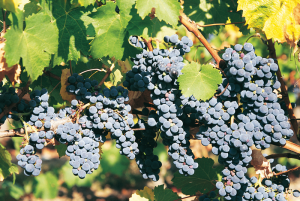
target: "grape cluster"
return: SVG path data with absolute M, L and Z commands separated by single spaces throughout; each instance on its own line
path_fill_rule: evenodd
M 166 43 L 170 43 L 174 47 L 171 51 L 164 49 L 159 49 L 157 48 L 152 51 L 148 51 L 144 49 L 142 53 L 136 55 L 132 60 L 135 64 L 132 68 L 132 70 L 128 71 L 126 75 L 126 79 L 122 84 L 130 90 L 135 91 L 153 90 L 156 88 L 157 93 L 160 92 L 158 88 L 155 87 L 159 85 L 158 81 L 162 81 L 166 83 L 170 83 L 168 87 L 169 88 L 177 82 L 174 82 L 177 78 L 181 71 L 184 65 L 182 56 L 190 51 L 190 47 L 194 44 L 191 40 L 184 36 L 180 42 L 177 35 L 173 35 L 170 37 L 166 36 L 164 39 Z
M 91 174 L 94 170 L 98 169 L 100 163 L 99 144 L 100 143 L 95 140 L 95 136 L 92 130 L 86 129 L 81 129 L 80 125 L 75 123 L 68 122 L 63 125 L 59 125 L 56 131 L 57 138 L 63 139 L 63 143 L 68 143 L 66 153 L 66 155 L 70 157 L 70 164 L 73 168 L 72 173 L 82 179 L 85 178 L 86 174 Z
M 235 179 L 231 176 L 235 174 L 231 171 L 223 172 L 224 177 L 223 178 L 224 183 L 222 182 L 217 182 L 216 186 L 219 190 L 219 194 L 226 197 L 224 198 L 227 200 L 235 199 L 240 200 L 262 200 L 271 201 L 275 200 L 282 201 L 286 201 L 286 193 L 293 193 L 294 196 L 297 197 L 299 190 L 290 191 L 289 186 L 290 182 L 286 174 L 278 174 L 285 171 L 287 171 L 286 167 L 279 164 L 275 165 L 277 166 L 272 167 L 273 176 L 269 178 L 264 178 L 261 182 L 258 178 L 254 176 L 250 178 L 246 178 L 241 182 L 237 183 L 233 181 Z M 270 163 L 275 162 L 271 158 Z
M 51 121 L 57 120 L 58 115 L 56 115 L 53 107 L 49 107 L 48 101 L 49 97 L 48 93 L 46 89 L 36 90 L 30 94 L 31 100 L 28 104 L 28 108 L 33 111 L 25 125 L 25 126 L 31 130 L 28 136 L 29 137 L 28 142 L 26 146 L 20 150 L 20 154 L 16 157 L 19 161 L 18 164 L 23 168 L 25 168 L 25 175 L 29 176 L 32 175 L 36 176 L 39 175 L 41 168 L 41 160 L 37 155 L 33 155 L 36 153 L 36 149 L 43 149 L 47 141 L 53 139 L 55 134 L 51 129 L 50 131 L 51 125 Z M 26 163 L 31 164 L 26 166 Z
M 140 119 L 139 119 L 138 123 L 134 126 L 137 128 L 143 128 L 146 130 L 139 130 L 135 131 L 136 142 L 134 143 L 138 143 L 136 145 L 139 149 L 135 152 L 136 156 L 136 161 L 142 175 L 144 179 L 146 179 L 150 178 L 154 181 L 158 181 L 159 177 L 158 175 L 160 171 L 160 169 L 159 169 L 162 165 L 162 163 L 158 160 L 158 156 L 153 154 L 154 149 L 157 145 L 156 141 L 155 140 L 157 129 L 154 127 L 150 127 L 144 120 Z
M 284 145 L 293 134 L 284 112 L 279 103 L 276 90 L 280 88 L 280 84 L 275 73 L 278 69 L 278 66 L 273 59 L 266 59 L 255 55 L 253 45 L 245 42 L 244 46 L 238 44 L 231 48 L 227 48 L 222 56 L 227 65 L 224 71 L 225 74 L 223 80 L 218 89 L 217 93 L 222 95 L 212 98 L 206 102 L 201 102 L 197 109 L 199 116 L 199 120 L 202 124 L 196 137 L 201 140 L 202 144 L 206 146 L 212 144 L 212 151 L 215 155 L 219 155 L 219 163 L 225 166 L 222 172 L 223 176 L 223 182 L 218 182 L 216 186 L 219 190 L 219 194 L 227 200 L 231 200 L 250 199 L 247 193 L 246 188 L 248 183 L 258 182 L 254 178 L 249 182 L 246 176 L 248 166 L 252 159 L 251 155 L 253 151 L 249 148 L 254 144 L 259 149 L 265 149 L 269 147 L 271 143 L 277 143 Z M 258 200 L 267 199 L 261 187 L 259 193 L 252 195 L 251 199 Z
M 190 135 L 188 126 L 192 123 L 191 118 L 196 118 L 195 114 L 190 117 L 191 112 L 196 112 L 195 108 L 195 104 L 200 102 L 193 97 L 185 97 L 181 95 L 177 81 L 178 76 L 179 76 L 184 65 L 183 60 L 183 55 L 189 52 L 193 42 L 185 36 L 180 41 L 177 35 L 163 37 L 165 42 L 173 47 L 170 51 L 166 49 L 159 49 L 157 48 L 152 51 L 143 50 L 142 53 L 136 55 L 132 60 L 135 64 L 130 71 L 127 72 L 126 79 L 123 84 L 124 86 L 133 91 L 143 91 L 147 89 L 151 91 L 151 96 L 156 112 L 150 112 L 147 123 L 150 128 L 161 131 L 161 135 L 164 144 L 169 146 L 168 154 L 174 159 L 174 165 L 178 168 L 180 173 L 186 175 L 194 175 L 194 169 L 198 167 L 198 165 L 194 160 L 194 156 L 189 146 Z M 141 162 L 143 167 L 143 162 L 138 161 L 139 165 Z
M 18 94 L 16 92 L 14 87 L 8 87 L 3 85 L 3 82 L 0 82 L 0 113 L 2 113 L 5 107 L 8 107 L 15 103 L 18 103 L 15 108 L 13 108 L 11 112 L 14 113 L 22 113 L 29 112 L 30 110 L 28 103 L 27 103 L 22 99 L 20 102 Z M 7 116 L 10 118 L 17 119 L 18 121 L 18 117 L 14 115 L 10 115 L 10 114 L 6 116 L 3 116 L 0 120 L 1 123 L 4 123 L 5 119 L 6 121 Z
M 127 90 L 120 86 L 116 87 L 112 86 L 110 89 L 106 88 L 102 90 L 97 87 L 97 83 L 88 79 L 84 79 L 76 73 L 68 78 L 70 85 L 66 87 L 69 89 L 75 87 L 74 91 L 68 91 L 76 94 L 76 99 L 72 100 L 70 109 L 74 111 L 79 108 L 86 107 L 86 112 L 79 118 L 78 122 L 83 131 L 88 133 L 89 137 L 98 142 L 105 142 L 107 134 L 111 132 L 111 138 L 116 140 L 116 147 L 120 149 L 120 154 L 125 155 L 130 159 L 135 159 L 135 152 L 138 152 L 138 149 L 134 133 L 130 128 L 134 126 L 133 115 L 129 113 L 131 109 L 130 105 L 125 103 L 125 102 L 129 100 L 128 95 L 128 90 Z
M 31 145 L 26 145 L 24 148 L 20 149 L 20 154 L 17 155 L 18 165 L 23 168 L 24 168 L 24 174 L 27 176 L 34 175 L 32 176 L 37 176 L 40 174 L 42 161 L 37 154 L 36 156 L 35 154 L 35 150 L 33 146 Z

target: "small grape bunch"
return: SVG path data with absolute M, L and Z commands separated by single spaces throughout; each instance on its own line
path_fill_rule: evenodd
M 31 145 L 26 145 L 25 147 L 20 150 L 20 154 L 17 155 L 18 165 L 23 168 L 24 168 L 24 174 L 27 176 L 34 175 L 32 176 L 37 176 L 40 174 L 42 161 L 39 157 L 40 156 L 35 155 L 35 151 L 33 146 Z

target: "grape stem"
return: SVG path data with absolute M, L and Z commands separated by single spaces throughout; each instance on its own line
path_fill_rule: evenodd
M 149 39 L 150 40 L 145 40 L 147 39 L 143 38 L 143 42 L 146 44 L 149 50 L 149 51 L 153 51 L 152 40 L 151 36 Z
M 133 128 L 131 130 L 136 131 L 143 130 L 147 130 L 144 128 Z
M 293 109 L 288 96 L 287 88 L 284 81 L 279 67 L 278 68 L 278 72 L 277 70 L 276 74 L 281 85 L 281 90 L 285 104 L 287 109 L 291 124 L 292 124 L 292 128 L 297 137 L 298 141 L 300 141 L 300 136 L 298 136 L 298 124 L 296 118 L 294 114 Z M 277 60 L 275 47 L 273 42 L 271 38 L 267 41 L 269 52 L 269 56 L 270 58 L 274 58 L 276 63 L 278 64 Z
M 182 14 L 179 17 L 179 19 L 180 23 L 184 25 L 187 29 L 189 31 L 193 33 L 200 41 L 205 47 L 214 59 L 219 66 L 220 61 L 222 60 L 219 56 L 217 52 L 213 49 L 205 38 L 197 28 L 197 26 L 194 26 L 196 25 L 192 23 L 192 21 Z
M 30 81 L 28 81 L 26 85 L 26 87 L 25 85 L 22 89 L 22 91 L 19 96 L 19 102 L 17 103 L 13 103 L 8 107 L 6 107 L 0 115 L 0 119 L 4 116 L 8 114 L 22 99 L 24 95 L 28 92 L 29 88 Z
M 81 75 L 87 72 L 93 71 L 106 72 L 108 72 L 104 69 L 89 69 L 84 71 L 78 74 Z
M 115 66 L 114 62 L 109 69 L 108 67 L 106 74 L 105 75 L 98 85 L 99 86 L 101 87 L 112 71 Z

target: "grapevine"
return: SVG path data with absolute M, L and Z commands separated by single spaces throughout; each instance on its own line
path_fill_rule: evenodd
M 103 181 L 107 173 L 118 172 L 118 176 L 128 176 L 123 169 L 123 164 L 130 163 L 130 171 L 139 173 L 141 180 L 156 184 L 162 181 L 171 189 L 161 185 L 136 191 L 128 200 L 181 200 L 192 197 L 200 201 L 244 200 L 279 201 L 298 200 L 300 193 L 294 182 L 295 178 L 291 173 L 299 170 L 299 166 L 283 162 L 284 158 L 299 160 L 300 146 L 296 140 L 300 140 L 296 109 L 299 94 L 295 91 L 298 84 L 298 69 L 296 59 L 293 67 L 287 66 L 283 57 L 277 57 L 276 50 L 285 56 L 299 54 L 299 20 L 296 16 L 297 2 L 271 2 L 266 6 L 264 1 L 203 2 L 165 0 L 149 4 L 143 0 L 131 1 L 73 1 L 40 2 L 0 2 L 2 17 L 2 30 L 0 38 L 0 179 L 3 189 L 14 186 L 17 174 L 25 175 L 35 188 L 44 181 L 54 193 L 44 193 L 38 187 L 34 196 L 46 199 L 56 197 L 60 185 L 65 182 L 67 186 L 92 184 L 97 179 Z M 67 161 L 59 170 L 49 170 L 47 160 L 48 151 L 58 153 L 61 161 Z M 295 153 L 271 154 L 275 146 Z M 17 200 L 25 194 L 18 196 L 0 189 L 0 197 L 9 194 Z M 289 45 L 294 50 L 286 54 L 285 45 Z M 222 45 L 214 45 L 221 37 Z M 163 160 L 161 149 L 168 158 Z M 172 179 L 165 178 L 171 171 Z M 13 137 L 13 143 L 4 140 Z M 289 79 L 284 77 L 291 70 Z M 187 195 L 181 198 L 177 192 Z M 60 179 L 69 177 L 68 182 Z M 12 143 L 16 152 L 10 149 Z M 279 47 L 277 43 L 285 44 Z

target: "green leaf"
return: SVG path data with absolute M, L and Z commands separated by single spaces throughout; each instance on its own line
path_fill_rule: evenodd
M 37 4 L 37 1 L 33 0 L 30 1 L 32 2 L 25 4 L 24 9 L 24 16 L 25 18 L 35 13 L 35 14 L 39 12 L 40 9 L 41 11 L 41 7 Z
M 160 185 L 154 188 L 154 193 L 155 201 L 173 201 L 180 198 L 179 196 L 170 189 L 167 189 L 169 188 L 164 189 L 164 185 Z
M 58 144 L 60 145 L 56 145 L 55 148 L 56 150 L 57 148 L 57 152 L 59 156 L 59 158 L 63 156 L 65 156 L 65 152 L 67 149 L 67 145 L 63 144 Z
M 137 0 L 136 7 L 137 10 L 140 16 L 144 19 L 147 15 L 151 13 L 152 8 L 155 8 L 155 16 L 161 21 L 165 21 L 165 22 L 170 24 L 174 27 L 177 26 L 179 17 L 179 12 L 181 8 L 180 3 L 178 0 L 162 0 L 158 1 L 148 0 Z
M 200 99 L 204 101 L 212 97 L 215 93 L 218 87 L 218 86 L 222 81 L 222 76 L 219 71 L 220 70 L 215 69 L 212 65 L 201 65 L 195 62 L 193 62 L 190 64 L 185 65 L 182 71 L 183 74 L 179 76 L 178 80 L 179 84 L 179 89 L 182 90 L 182 94 L 187 97 L 193 95 L 196 99 L 200 100 Z
M 205 0 L 185 0 L 183 5 L 184 9 L 184 13 L 192 20 L 199 24 L 204 25 L 218 23 L 226 23 L 229 18 L 231 22 L 243 22 L 244 20 L 241 12 L 237 12 L 237 3 L 233 1 L 223 1 L 219 0 L 215 1 Z M 223 29 L 223 26 L 209 26 L 207 27 L 201 27 L 200 30 L 206 35 L 213 33 L 218 34 L 219 31 Z M 235 24 L 243 31 L 247 30 L 246 26 L 242 23 L 240 24 Z M 245 34 L 249 33 L 249 29 L 248 31 L 243 33 Z
M 127 23 L 134 17 L 131 14 L 131 10 L 134 6 L 136 0 L 117 0 L 116 3 L 116 4 L 119 8 L 120 12 L 119 10 L 120 19 L 122 26 L 125 27 L 129 24 Z
M 37 177 L 33 178 L 35 179 L 36 185 L 34 189 L 33 187 L 33 193 L 36 198 L 48 199 L 52 199 L 56 197 L 58 193 L 58 186 L 59 188 L 58 182 L 58 178 L 51 172 L 47 172 L 46 174 L 42 174 Z
M 161 21 L 157 18 L 149 19 L 151 18 L 147 16 L 145 19 L 143 19 L 135 13 L 133 13 L 133 18 L 129 23 L 127 27 L 127 29 L 130 35 L 137 35 L 142 37 L 146 39 L 150 38 L 155 38 L 161 41 L 163 41 L 164 36 L 168 35 L 172 35 L 176 33 L 176 30 L 171 27 L 172 26 L 167 24 L 163 21 Z
M 101 166 L 103 170 L 102 174 L 103 173 L 105 173 L 109 172 L 116 175 L 123 176 L 123 172 L 128 168 L 130 163 L 128 159 L 123 155 L 121 155 L 120 156 L 119 151 L 120 150 L 115 147 L 115 143 L 114 142 L 111 146 L 107 147 L 108 146 L 103 146 L 103 152 L 101 162 Z
M 17 200 L 19 200 L 21 196 L 23 196 L 25 193 L 22 187 L 9 181 L 4 181 L 2 185 L 2 189 L 8 192 L 11 197 Z
M 81 57 L 75 66 L 75 64 L 73 65 L 72 63 L 72 67 L 73 73 L 80 73 L 88 69 L 105 69 L 102 67 L 103 63 L 102 60 L 97 59 L 89 58 L 82 56 Z M 99 71 L 95 73 L 95 71 L 90 71 L 83 74 L 82 75 L 83 77 L 88 78 L 97 80 L 99 83 L 101 79 L 102 80 L 106 73 L 104 72 L 99 72 Z
M 54 54 L 57 50 L 58 44 L 58 32 L 56 27 L 49 21 L 51 20 L 49 16 L 42 13 L 38 13 L 28 17 L 25 21 L 26 23 L 26 27 L 23 31 L 22 15 L 15 16 L 17 21 L 5 35 L 6 40 L 6 44 L 4 48 L 6 61 L 9 67 L 19 62 L 21 56 L 22 57 L 23 65 L 29 75 L 33 81 L 37 79 L 43 72 L 44 67 L 49 65 L 50 58 L 50 54 Z
M 194 175 L 188 177 L 180 174 L 177 171 L 174 175 L 174 178 L 172 179 L 173 183 L 177 188 L 181 189 L 182 193 L 186 194 L 187 195 L 193 195 L 198 191 L 199 191 L 204 194 L 210 191 L 214 188 L 215 188 L 215 182 L 218 178 L 217 174 L 222 170 L 219 168 L 212 168 L 214 162 L 212 159 L 208 158 L 200 158 L 195 160 L 199 165 L 199 166 L 195 171 Z
M 11 163 L 11 159 L 12 159 L 10 154 L 0 142 L 0 181 L 2 181 L 6 178 L 12 174 L 19 173 L 18 170 L 15 165 Z
M 57 27 L 59 31 L 59 41 L 58 52 L 55 56 L 55 65 L 59 64 L 62 62 L 67 63 L 67 61 L 72 60 L 77 61 L 80 57 L 80 53 L 81 51 L 84 55 L 88 54 L 89 46 L 89 41 L 87 38 L 87 31 L 88 27 L 92 26 L 93 21 L 88 15 L 94 7 L 90 6 L 88 8 L 80 7 L 76 7 L 72 9 L 71 5 L 69 1 L 53 1 L 53 16 Z
M 117 59 L 121 59 L 124 54 L 124 47 L 123 42 L 128 43 L 127 39 L 125 39 L 126 31 L 125 33 L 125 28 L 122 23 L 120 15 L 115 12 L 115 7 L 116 7 L 115 3 L 111 2 L 107 2 L 107 4 L 97 9 L 97 12 L 92 14 L 91 17 L 95 19 L 97 23 L 94 24 L 96 32 L 96 38 L 92 41 L 91 46 L 91 55 L 95 58 L 101 58 L 106 56 L 113 57 L 113 56 Z

